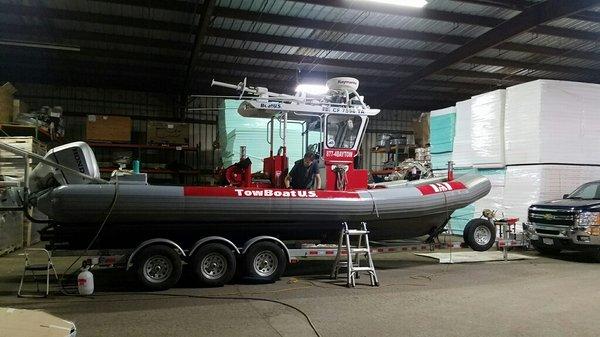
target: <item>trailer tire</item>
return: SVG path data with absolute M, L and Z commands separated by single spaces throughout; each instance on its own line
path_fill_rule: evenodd
M 244 262 L 246 274 L 249 277 L 257 281 L 264 282 L 273 282 L 279 279 L 285 270 L 287 262 L 286 256 L 284 250 L 278 245 L 272 242 L 266 241 L 260 241 L 249 247 L 244 255 Z
M 464 231 L 465 232 L 466 242 L 470 248 L 476 251 L 486 251 L 494 245 L 496 237 L 496 229 L 494 225 L 488 220 L 479 218 L 470 220 L 467 224 Z
M 463 230 L 463 241 L 466 245 L 467 241 L 468 226 L 469 228 L 468 223 Z
M 174 286 L 180 279 L 182 272 L 182 263 L 178 254 L 170 247 L 163 245 L 154 245 L 145 248 L 138 252 L 134 259 L 134 270 L 137 277 L 143 286 L 150 290 L 165 290 Z
M 542 255 L 551 256 L 557 255 L 561 252 L 561 248 L 553 247 L 554 246 L 544 244 L 541 240 L 531 240 L 530 242 L 534 249 Z
M 234 276 L 236 269 L 236 257 L 230 248 L 222 244 L 216 243 L 209 243 L 199 248 L 192 257 L 191 262 L 192 271 L 197 281 L 204 285 L 214 287 L 222 286 L 229 282 Z

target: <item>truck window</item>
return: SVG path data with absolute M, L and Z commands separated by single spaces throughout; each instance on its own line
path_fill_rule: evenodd
M 600 183 L 591 183 L 583 185 L 569 195 L 569 198 L 582 199 L 600 199 L 600 195 L 598 189 L 600 185 Z

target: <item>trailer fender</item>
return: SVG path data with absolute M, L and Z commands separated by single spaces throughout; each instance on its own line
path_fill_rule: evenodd
M 251 246 L 255 243 L 261 241 L 271 241 L 275 243 L 281 247 L 284 251 L 288 260 L 288 262 L 292 262 L 292 259 L 289 251 L 285 244 L 279 239 L 274 237 L 268 236 L 259 236 L 251 239 L 246 242 L 243 247 L 240 254 L 244 254 L 250 246 Z
M 219 242 L 223 243 L 227 246 L 228 246 L 238 254 L 241 254 L 240 251 L 236 245 L 231 241 L 225 238 L 217 236 L 210 236 L 205 238 L 204 238 L 196 242 L 190 251 L 188 255 L 193 257 L 194 252 L 201 246 L 206 243 L 211 242 Z
M 163 244 L 169 246 L 175 250 L 183 257 L 187 256 L 186 255 L 183 249 L 178 244 L 171 240 L 162 238 L 156 238 L 154 239 L 146 240 L 136 247 L 136 248 L 130 255 L 127 262 L 126 270 L 129 270 L 135 256 L 139 251 L 148 246 L 156 244 Z

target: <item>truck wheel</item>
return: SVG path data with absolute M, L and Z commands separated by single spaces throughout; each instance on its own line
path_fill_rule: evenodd
M 561 248 L 559 248 L 549 245 L 544 244 L 541 240 L 531 240 L 530 242 L 533 247 L 534 247 L 536 251 L 543 255 L 556 255 L 560 253 L 561 252 Z
M 266 241 L 262 241 L 254 244 L 246 252 L 244 258 L 245 269 L 247 276 L 259 281 L 266 282 L 273 282 L 279 279 L 285 270 L 287 261 L 285 253 L 281 247 L 274 243 Z
M 592 250 L 588 251 L 588 255 L 594 260 L 594 262 L 600 263 L 600 248 L 593 248 Z
M 229 282 L 235 274 L 236 264 L 236 259 L 234 254 L 231 249 L 222 244 L 216 243 L 209 243 L 199 248 L 194 254 L 191 260 L 191 265 L 194 275 L 199 282 L 208 286 L 222 286 Z
M 489 221 L 485 219 L 471 219 L 467 224 L 465 228 L 465 232 L 466 242 L 470 248 L 476 251 L 487 251 L 495 243 L 496 235 L 496 230 L 494 225 Z
M 182 273 L 182 263 L 180 257 L 172 248 L 162 245 L 156 245 L 145 248 L 138 253 L 134 260 L 134 269 L 137 277 L 143 286 L 151 290 L 165 290 L 174 286 L 180 278 Z

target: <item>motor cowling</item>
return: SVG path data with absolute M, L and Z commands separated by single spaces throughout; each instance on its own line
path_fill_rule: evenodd
M 53 148 L 43 157 L 48 160 L 80 172 L 94 178 L 100 178 L 100 171 L 94 154 L 89 145 L 83 142 L 74 142 Z M 62 185 L 73 184 L 89 184 L 91 180 L 46 164 L 40 163 L 33 169 L 29 178 L 30 191 L 33 193 L 48 188 Z

